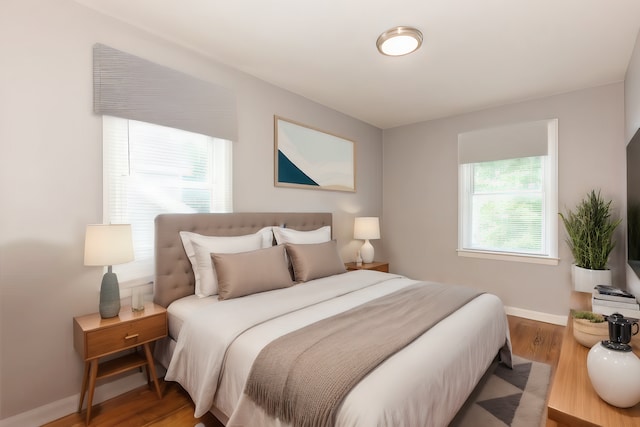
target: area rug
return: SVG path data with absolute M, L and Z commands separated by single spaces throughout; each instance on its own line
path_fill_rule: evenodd
M 492 372 L 485 376 L 458 415 L 450 425 L 457 427 L 540 427 L 546 412 L 546 400 L 550 378 L 551 369 L 549 365 L 528 360 L 514 355 L 513 360 L 513 370 L 502 364 L 497 364 Z

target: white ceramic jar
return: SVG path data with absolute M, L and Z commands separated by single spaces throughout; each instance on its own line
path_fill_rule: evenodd
M 587 363 L 588 375 L 595 390 L 602 399 L 611 405 L 622 408 L 632 407 L 640 402 L 640 359 L 631 351 L 617 351 L 606 348 L 599 341 L 591 349 L 588 354 Z

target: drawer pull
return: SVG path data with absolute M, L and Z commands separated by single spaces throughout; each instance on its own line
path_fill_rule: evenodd
M 137 338 L 140 335 L 138 334 L 133 334 L 135 335 L 131 335 L 125 336 L 125 340 L 128 340 Z

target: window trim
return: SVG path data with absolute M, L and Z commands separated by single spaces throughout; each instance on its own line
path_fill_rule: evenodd
M 556 257 L 516 253 L 486 251 L 482 250 L 461 249 L 457 249 L 457 255 L 461 257 L 491 259 L 495 260 L 519 262 L 549 265 L 558 265 L 560 260 Z
M 129 263 L 113 266 L 113 271 L 120 276 L 120 289 L 128 289 L 132 287 L 151 284 L 155 278 L 155 256 L 138 258 Z M 111 175 L 114 165 L 111 161 L 113 146 L 108 143 L 106 122 L 111 120 L 115 123 L 125 121 L 128 128 L 132 119 L 103 115 L 102 119 L 103 131 L 102 146 L 103 152 L 103 223 L 113 222 L 110 208 L 111 198 Z M 229 192 L 225 198 L 228 205 L 225 210 L 209 210 L 213 212 L 233 212 L 233 141 L 225 140 L 228 147 L 223 150 L 227 182 L 216 181 L 216 174 L 210 175 L 211 206 L 219 189 L 223 188 Z M 214 144 L 208 148 L 208 157 L 214 159 L 217 148 Z M 136 175 L 132 172 L 131 159 L 128 158 L 127 172 L 130 177 Z M 148 122 L 141 122 L 153 126 L 166 127 L 166 126 Z M 223 139 L 200 134 L 215 141 Z M 128 195 L 127 191 L 119 191 L 119 196 Z M 131 143 L 127 138 L 127 157 Z M 213 160 L 214 164 L 214 169 L 216 160 Z M 184 130 L 173 128 L 179 131 Z M 150 244 L 153 246 L 153 239 Z
M 558 206 L 558 119 L 553 119 L 545 120 L 547 127 L 547 150 L 546 159 L 543 164 L 545 176 L 544 183 L 544 190 L 545 196 L 543 202 L 546 210 L 544 230 L 548 255 L 542 255 L 504 251 L 495 251 L 479 249 L 465 248 L 465 230 L 470 230 L 471 215 L 464 215 L 470 208 L 471 168 L 464 164 L 459 159 L 458 166 L 458 240 L 457 255 L 462 257 L 479 258 L 507 261 L 522 262 L 549 265 L 558 265 L 559 261 L 558 254 L 558 222 L 557 218 Z M 511 127 L 514 129 L 528 127 L 528 122 Z M 459 142 L 463 134 L 459 134 Z

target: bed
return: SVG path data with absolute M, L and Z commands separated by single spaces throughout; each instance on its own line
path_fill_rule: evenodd
M 297 334 L 308 337 L 311 329 L 326 329 L 324 324 L 384 301 L 399 297 L 417 300 L 412 293 L 432 286 L 448 287 L 420 282 L 400 275 L 373 271 L 339 271 L 332 253 L 337 254 L 331 237 L 332 213 L 234 213 L 230 214 L 161 214 L 156 220 L 156 270 L 154 301 L 168 309 L 170 336 L 156 347 L 156 357 L 167 369 L 166 380 L 179 382 L 195 402 L 195 417 L 210 411 L 227 426 L 286 426 L 300 423 L 285 417 L 274 416 L 272 407 L 257 404 L 249 389 L 261 377 L 255 372 L 272 346 Z M 490 293 L 473 297 L 435 324 L 407 339 L 409 344 L 400 347 L 358 377 L 332 410 L 329 424 L 339 426 L 446 426 L 453 419 L 482 377 L 498 357 L 508 364 L 511 356 L 507 321 L 501 301 Z M 215 294 L 204 296 L 197 285 L 205 275 L 194 262 L 184 240 L 189 234 L 197 236 L 215 236 L 216 241 L 233 236 L 251 236 L 254 246 L 259 239 L 260 249 L 243 251 L 241 245 L 226 253 L 210 255 L 219 281 Z M 286 245 L 287 274 L 305 278 L 304 282 L 262 289 L 239 287 L 233 283 L 254 281 L 258 270 L 262 282 L 273 276 L 283 281 L 280 267 L 274 274 L 270 265 L 284 253 L 283 245 L 270 248 L 284 232 L 291 233 Z M 343 365 L 330 359 L 348 360 L 347 350 L 340 346 L 339 350 L 322 353 L 327 365 Z M 301 394 L 316 393 L 305 377 L 300 381 L 305 387 Z M 390 314 L 408 319 L 400 307 Z M 372 330 L 384 332 L 384 327 L 379 324 Z M 432 297 L 424 295 L 426 307 Z M 202 249 L 194 239 L 194 247 Z

